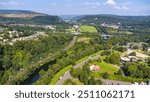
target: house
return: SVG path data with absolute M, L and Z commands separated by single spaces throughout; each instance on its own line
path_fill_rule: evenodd
M 104 40 L 108 40 L 110 36 L 106 35 L 102 35 L 102 36 Z
M 14 30 L 13 31 L 9 31 L 8 34 L 14 34 L 19 32 L 15 30 Z
M 150 48 L 149 49 L 148 47 L 147 52 L 150 52 Z
M 130 62 L 132 60 L 129 58 L 125 57 L 121 57 L 121 61 L 124 62 Z
M 101 26 L 108 27 L 116 29 L 120 28 L 118 27 L 120 26 L 113 24 L 106 24 L 105 22 L 101 24 Z
M 74 25 L 73 27 L 75 31 L 80 32 L 80 26 L 78 25 Z
M 127 57 L 132 61 L 130 62 L 137 62 L 139 59 L 135 56 L 131 56 Z
M 90 71 L 96 71 L 100 70 L 100 67 L 99 66 L 94 64 L 95 65 L 90 66 Z

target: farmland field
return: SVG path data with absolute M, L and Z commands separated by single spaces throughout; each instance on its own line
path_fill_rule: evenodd
M 82 33 L 83 32 L 95 33 L 99 32 L 97 30 L 94 26 L 90 26 L 84 25 L 80 27 Z
M 93 38 L 87 37 L 79 37 L 77 40 L 77 42 L 80 42 L 89 43 L 89 41 Z

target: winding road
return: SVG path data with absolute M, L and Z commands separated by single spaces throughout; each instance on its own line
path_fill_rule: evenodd
M 130 82 L 126 82 L 120 81 L 110 80 L 98 78 L 95 79 L 99 79 L 104 83 L 102 84 L 113 85 L 130 85 L 131 83 Z M 65 80 L 68 79 L 73 79 L 73 78 L 70 74 L 70 70 L 68 71 L 57 81 L 56 85 L 62 85 Z M 87 59 L 78 64 L 77 64 L 74 66 L 73 67 L 74 69 L 78 68 L 82 66 L 90 60 L 92 60 L 96 59 L 100 57 L 100 54 L 97 54 L 97 55 L 90 57 Z M 119 66 L 116 68 L 121 68 Z
M 71 42 L 64 50 L 66 51 L 73 46 L 74 46 L 75 42 L 76 44 L 77 36 L 74 36 L 72 41 Z
M 70 70 L 68 71 L 62 76 L 60 80 L 57 81 L 56 85 L 62 85 L 62 84 L 65 80 L 69 78 L 72 79 L 74 78 L 70 75 Z M 92 57 L 90 57 L 87 59 L 78 64 L 77 64 L 74 66 L 73 67 L 74 69 L 78 68 L 82 66 L 90 60 L 96 59 L 100 57 L 100 54 L 97 55 Z

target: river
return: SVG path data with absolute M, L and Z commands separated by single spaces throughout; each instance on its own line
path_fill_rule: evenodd
M 30 77 L 20 84 L 23 85 L 33 85 L 40 77 L 39 73 L 42 69 L 46 71 L 48 70 L 50 64 L 51 65 L 56 63 L 56 60 L 52 60 L 54 61 L 50 61 L 49 63 L 45 64 L 37 69 Z

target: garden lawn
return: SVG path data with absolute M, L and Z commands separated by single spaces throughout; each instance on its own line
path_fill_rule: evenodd
M 84 25 L 80 27 L 82 33 L 83 32 L 96 33 L 98 32 L 96 28 L 93 26 Z
M 90 63 L 90 65 L 95 64 L 100 66 L 100 70 L 96 72 L 91 72 L 92 75 L 98 78 L 100 78 L 102 73 L 108 72 L 106 73 L 108 73 L 112 76 L 115 75 L 113 74 L 119 70 L 119 69 L 114 66 L 114 65 L 107 63 L 103 61 L 100 63 L 96 62 L 92 63 Z
M 89 41 L 93 38 L 87 37 L 78 37 L 77 42 L 80 42 L 89 43 Z

